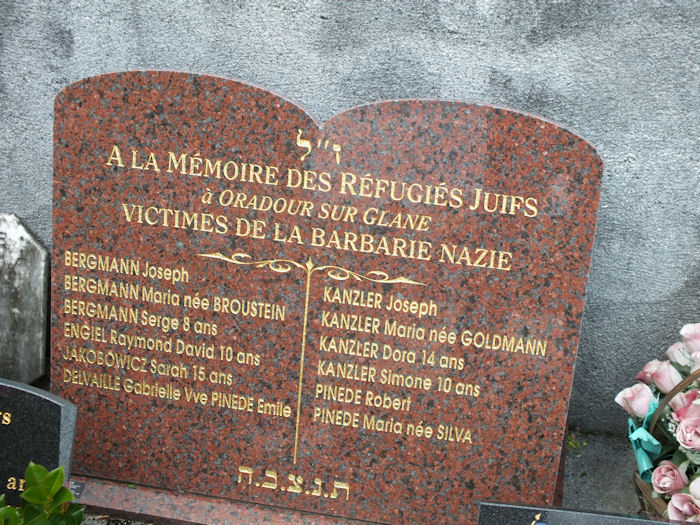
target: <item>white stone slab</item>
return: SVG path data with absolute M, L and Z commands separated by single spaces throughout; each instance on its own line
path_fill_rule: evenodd
M 46 336 L 46 316 L 48 296 L 47 276 L 48 264 L 48 253 L 24 227 L 16 216 L 11 214 L 0 214 L 0 377 L 29 384 L 45 374 L 46 366 L 45 350 Z

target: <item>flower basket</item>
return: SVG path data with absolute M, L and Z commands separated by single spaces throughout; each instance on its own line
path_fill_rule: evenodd
M 639 473 L 635 471 L 634 476 L 635 490 L 639 499 L 643 514 L 649 517 L 662 517 L 666 515 L 667 511 L 667 503 L 661 498 L 653 496 L 653 488 L 651 484 L 643 481 Z
M 652 484 L 644 481 L 638 472 L 634 472 L 634 479 L 635 487 L 644 515 L 663 517 L 667 515 L 667 505 L 664 499 L 655 494 Z M 664 411 L 672 399 L 679 393 L 683 391 L 695 382 L 700 379 L 700 369 L 698 369 L 683 380 L 667 394 L 663 398 L 654 412 L 649 421 L 649 433 L 653 436 L 658 422 Z
M 668 361 L 651 360 L 636 377 L 639 383 L 620 392 L 615 399 L 631 416 L 629 420 L 629 435 L 637 462 L 637 471 L 634 476 L 634 485 L 643 508 L 643 513 L 651 517 L 657 516 L 682 521 L 700 521 L 700 323 L 683 326 L 681 333 L 683 341 L 670 346 L 666 353 Z

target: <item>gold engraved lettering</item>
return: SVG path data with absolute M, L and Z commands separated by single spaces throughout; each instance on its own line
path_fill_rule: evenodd
M 306 149 L 306 152 L 301 156 L 299 160 L 302 161 L 311 153 L 312 149 L 312 142 L 307 139 L 303 139 L 301 138 L 303 131 L 302 129 L 298 129 L 298 133 L 296 139 L 296 145 L 301 148 Z
M 394 201 L 401 201 L 406 200 L 414 204 L 424 204 L 444 207 L 459 208 L 463 205 L 463 191 L 459 188 L 449 188 L 442 184 L 436 186 L 377 178 L 369 172 L 360 177 L 351 172 L 342 172 L 339 193 L 344 194 L 378 199 L 382 198 Z
M 121 346 L 127 349 L 136 348 L 166 353 L 172 353 L 173 347 L 172 339 L 162 339 L 131 334 L 121 331 L 110 329 L 109 340 L 110 344 Z M 178 339 L 176 348 L 178 354 L 186 353 L 189 356 L 195 355 L 194 351 L 190 351 L 190 347 L 194 348 L 194 345 L 187 345 Z M 211 357 L 207 354 L 208 359 L 213 357 L 213 348 Z M 204 354 L 196 353 L 197 358 Z
M 362 398 L 363 390 L 361 389 L 348 387 L 340 385 L 336 385 L 321 383 L 317 383 L 315 389 L 315 398 L 333 402 L 345 403 L 358 405 L 362 404 Z
M 279 183 L 279 168 L 275 166 L 233 161 L 234 160 L 215 159 L 203 158 L 199 152 L 193 154 L 179 153 L 168 151 L 168 168 L 166 172 L 207 178 L 213 176 L 218 179 L 224 178 L 231 181 L 237 180 L 241 182 L 275 186 Z
M 213 391 L 211 395 L 210 405 L 222 408 L 226 408 L 237 411 L 254 413 L 255 402 L 253 397 L 245 394 Z
M 274 226 L 273 240 L 277 242 L 295 243 L 302 245 L 304 244 L 299 226 L 294 225 L 289 233 L 282 232 L 282 228 L 279 223 L 275 223 Z
M 143 301 L 150 302 L 156 304 L 166 304 L 174 306 L 180 306 L 180 295 L 171 291 L 172 290 L 166 289 L 165 291 L 157 289 L 152 286 L 143 286 L 141 289 L 141 294 L 140 299 Z
M 292 410 L 290 406 L 286 405 L 281 401 L 273 402 L 267 402 L 262 398 L 258 398 L 257 411 L 258 414 L 267 415 L 275 417 L 283 417 L 287 418 L 291 416 Z
M 366 333 L 379 334 L 380 319 L 375 317 L 363 315 L 337 312 L 322 311 L 321 323 L 323 327 L 340 329 Z
M 146 206 L 139 204 L 122 203 L 122 207 L 126 221 L 130 223 L 134 222 L 151 226 L 160 226 L 168 228 L 184 229 L 197 231 L 212 232 L 223 235 L 229 232 L 228 217 L 221 215 L 215 216 L 207 213 L 191 212 L 184 210 Z
M 140 154 L 136 150 L 132 150 L 132 161 L 131 168 L 141 170 L 147 171 L 152 170 L 158 172 L 160 172 L 154 153 L 150 152 L 148 156 L 147 160 L 145 164 L 140 161 Z
M 12 418 L 12 414 L 9 412 L 0 412 L 0 423 L 3 425 L 9 425 L 11 422 Z
M 102 303 L 66 298 L 64 301 L 63 313 L 84 317 L 95 318 L 103 320 L 115 321 L 133 323 L 138 323 L 139 313 L 139 309 L 128 306 L 118 306 Z M 98 327 L 89 327 L 93 334 L 90 338 L 105 342 L 103 334 L 105 330 L 98 330 Z M 64 336 L 71 337 L 68 333 L 68 326 L 72 323 L 66 322 L 64 325 Z M 83 334 L 80 338 L 87 339 Z M 97 329 L 99 335 L 94 335 Z
M 173 284 L 189 282 L 189 272 L 182 266 L 178 268 L 162 267 L 153 265 L 149 262 L 147 260 L 141 276 L 151 278 L 167 281 Z
M 66 250 L 64 257 L 64 262 L 65 266 L 108 272 L 131 276 L 140 274 L 140 262 L 136 259 L 129 259 L 118 257 L 103 256 L 98 254 Z
M 265 475 L 274 481 L 266 481 L 262 483 L 262 487 L 274 490 L 278 489 L 277 488 L 277 472 L 272 470 L 266 469 L 265 471 Z
M 294 199 L 289 199 L 282 197 L 273 198 L 267 195 L 259 195 L 255 194 L 251 195 L 241 192 L 234 193 L 231 189 L 226 189 L 221 192 L 218 197 L 218 203 L 222 206 L 267 212 L 271 211 L 275 214 L 286 214 L 291 216 L 310 217 L 315 204 L 310 201 Z
M 437 430 L 436 437 L 438 440 L 461 443 L 467 443 L 472 444 L 472 434 L 471 429 L 455 425 L 440 424 Z
M 310 495 L 317 496 L 321 496 L 322 492 L 322 480 L 319 478 L 314 478 L 314 484 L 318 487 L 312 491 Z
M 410 411 L 411 401 L 412 401 L 410 396 L 403 398 L 399 397 L 395 397 L 385 393 L 376 393 L 368 389 L 365 394 L 365 399 L 364 404 L 371 407 L 387 409 L 391 409 L 397 411 Z
M 244 475 L 248 475 L 248 485 L 252 484 L 252 476 L 253 472 L 254 472 L 252 468 L 245 466 L 239 466 L 238 483 L 240 484 Z
M 369 415 L 365 414 L 363 417 L 362 428 L 368 430 L 380 432 L 399 434 L 403 433 L 403 422 L 396 420 L 392 417 L 387 419 L 379 418 L 374 415 Z
M 381 210 L 369 207 L 364 211 L 362 218 L 364 223 L 370 225 L 382 226 L 387 228 L 406 229 L 420 231 L 428 231 L 432 219 L 430 216 L 422 215 L 418 215 L 407 213 L 399 213 L 393 215 L 385 210 Z
M 317 217 L 320 219 L 337 221 L 342 222 L 355 222 L 355 219 L 358 213 L 358 208 L 352 206 L 324 203 L 320 207 Z
M 70 383 L 76 385 L 87 387 L 114 391 L 118 391 L 122 389 L 121 376 L 109 374 L 99 373 L 83 370 L 78 370 L 66 367 L 63 371 L 63 380 L 66 384 Z M 128 391 L 125 384 L 123 389 Z M 127 379 L 125 383 L 131 380 Z
M 26 483 L 25 479 L 17 477 L 10 477 L 7 482 L 6 487 L 9 490 L 17 491 L 21 492 L 25 490 L 25 483 Z
M 150 359 L 150 366 L 149 370 L 152 375 L 163 376 L 167 376 L 175 378 L 189 379 L 189 369 L 181 363 L 177 364 L 173 364 L 161 362 L 155 359 Z
M 346 502 L 349 498 L 349 484 L 345 482 L 334 481 L 333 486 L 333 490 L 330 496 L 333 500 L 334 499 L 338 498 L 338 489 L 346 490 Z
M 363 358 L 368 358 L 377 359 L 379 356 L 379 344 L 373 341 L 322 335 L 321 334 L 319 345 L 321 352 L 330 352 Z
M 399 323 L 395 320 L 385 319 L 383 334 L 395 337 L 405 338 L 418 340 L 420 341 L 425 340 L 425 328 L 416 324 L 407 325 Z
M 353 412 L 340 409 L 333 409 L 317 407 L 314 407 L 313 412 L 313 421 L 315 422 L 343 427 L 359 428 L 360 422 L 360 414 L 356 412 Z
M 265 469 L 265 477 L 273 480 L 271 481 L 264 481 L 261 488 L 268 489 L 277 490 L 277 472 L 273 470 Z
M 126 299 L 137 300 L 141 297 L 140 284 L 136 283 L 126 283 L 100 279 L 88 278 L 82 276 L 65 274 L 64 279 L 64 290 L 71 291 Z
M 496 334 L 480 331 L 464 330 L 460 337 L 462 345 L 468 347 L 472 346 L 478 349 L 497 350 L 513 353 L 518 353 L 540 357 L 546 357 L 547 347 L 547 341 L 534 338 L 524 338 L 513 335 L 501 334 Z
M 375 367 L 364 365 L 357 365 L 353 363 L 338 362 L 331 360 L 325 360 L 319 359 L 317 366 L 317 377 L 327 377 L 339 378 L 363 382 L 375 382 L 377 371 Z
M 310 170 L 306 170 L 300 171 L 296 169 L 290 168 L 287 171 L 287 186 L 291 188 L 296 188 L 301 187 L 306 190 L 312 190 L 316 191 L 327 192 L 331 190 L 330 175 L 328 172 L 317 173 Z
M 471 248 L 467 246 L 460 247 L 453 245 L 449 246 L 441 243 L 441 255 L 439 261 L 443 263 L 461 264 L 461 265 L 494 269 L 502 271 L 510 271 L 513 254 L 511 252 L 482 248 Z
M 371 271 L 364 275 L 347 269 L 332 265 L 316 266 L 310 257 L 304 264 L 288 259 L 275 259 L 259 261 L 252 261 L 248 254 L 237 252 L 228 258 L 220 253 L 198 254 L 199 256 L 217 259 L 230 263 L 240 265 L 249 265 L 255 268 L 268 268 L 277 273 L 288 273 L 294 268 L 302 269 L 306 275 L 305 297 L 300 357 L 300 369 L 297 396 L 297 403 L 293 460 L 293 464 L 297 463 L 299 429 L 301 410 L 301 402 L 306 342 L 308 325 L 309 304 L 312 276 L 316 272 L 325 272 L 331 279 L 342 281 L 352 278 L 360 281 L 365 280 L 380 283 L 401 283 L 417 285 L 424 285 L 402 276 L 391 279 L 384 271 Z
M 319 138 L 317 142 L 317 149 L 328 150 L 329 145 L 335 154 L 336 164 L 340 164 L 340 153 L 342 149 L 341 145 L 336 143 L 331 143 L 328 139 L 324 140 Z M 296 138 L 296 145 L 301 148 L 306 149 L 305 153 L 300 156 L 299 160 L 302 161 L 312 152 L 312 143 L 309 139 L 301 139 L 303 130 L 299 128 Z
M 324 286 L 323 301 L 326 302 L 342 304 L 370 308 L 381 308 L 383 297 L 382 293 L 361 290 L 352 288 L 343 288 Z
M 352 231 L 340 231 L 334 230 L 329 233 L 325 229 L 314 227 L 311 232 L 311 246 L 329 248 L 339 250 L 422 260 L 430 260 L 432 243 L 428 241 L 421 241 L 414 239 L 406 239 L 399 237 L 389 237 L 364 233 L 360 234 Z
M 219 312 L 237 316 L 258 318 L 284 321 L 286 313 L 286 306 L 273 303 L 269 303 L 260 301 L 252 301 L 244 299 L 213 296 L 212 309 L 215 312 Z
M 182 397 L 182 392 L 171 384 L 163 385 L 157 383 L 150 383 L 146 381 L 135 381 L 132 379 L 127 377 L 123 383 L 123 390 L 126 392 L 147 397 L 151 397 L 177 401 Z
M 518 210 L 521 210 L 523 215 L 529 218 L 533 218 L 537 216 L 538 210 L 537 206 L 538 202 L 535 198 L 486 192 L 479 188 L 475 190 L 474 202 L 469 207 L 470 211 L 482 210 L 488 213 L 498 213 L 502 214 L 515 215 Z M 525 209 L 521 209 L 524 205 Z
M 62 356 L 64 360 L 109 367 L 119 369 L 145 373 L 148 372 L 147 366 L 148 362 L 146 358 L 128 354 L 124 354 L 120 352 L 96 350 L 92 348 L 80 347 L 67 347 Z
M 395 348 L 387 344 L 383 344 L 381 358 L 385 360 L 392 360 L 396 362 L 402 362 L 411 364 L 415 364 L 417 359 L 417 355 L 415 351 L 411 350 L 406 350 L 398 348 Z
M 324 481 L 318 477 L 313 478 L 314 489 L 308 489 L 304 490 L 304 478 L 300 475 L 296 473 L 282 474 L 275 470 L 266 468 L 261 472 L 247 465 L 239 465 L 238 469 L 237 484 L 243 484 L 248 487 L 253 487 L 268 490 L 288 492 L 294 494 L 303 494 L 315 497 L 322 497 L 326 498 L 337 499 L 340 495 L 339 491 L 345 491 L 346 501 L 349 497 L 350 485 L 348 482 L 336 480 L 333 483 L 333 490 L 329 492 L 323 492 Z M 289 482 L 286 487 L 280 480 L 285 478 Z
M 425 316 L 437 316 L 438 312 L 437 305 L 434 301 L 430 300 L 429 302 L 419 301 L 415 301 L 404 299 L 391 295 L 386 306 L 386 310 L 390 312 L 409 313 L 416 315 L 419 319 Z
M 405 374 L 393 371 L 382 367 L 379 377 L 379 383 L 383 385 L 396 386 L 406 388 L 412 388 L 418 390 L 422 390 L 429 391 L 432 387 L 432 380 L 428 377 L 416 376 L 409 374 Z
M 121 157 L 121 153 L 117 145 L 113 145 L 113 147 L 109 157 L 106 163 L 106 165 L 112 166 L 112 162 L 116 162 L 116 165 L 120 167 L 124 167 L 124 165 Z
M 296 476 L 293 474 L 289 474 L 288 479 L 291 483 L 291 485 L 287 487 L 287 491 L 292 493 L 296 493 L 298 494 L 302 492 L 302 488 L 303 478 L 300 476 Z

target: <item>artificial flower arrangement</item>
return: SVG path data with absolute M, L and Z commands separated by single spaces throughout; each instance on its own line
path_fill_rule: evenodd
M 672 520 L 700 522 L 700 323 L 684 325 L 681 332 L 682 341 L 671 345 L 666 352 L 667 361 L 651 360 L 636 377 L 638 383 L 619 392 L 614 400 L 630 414 L 629 425 L 630 437 L 637 461 L 637 469 L 642 480 L 653 487 L 652 498 L 665 502 L 667 516 Z M 657 504 L 652 505 L 658 509 L 664 507 Z

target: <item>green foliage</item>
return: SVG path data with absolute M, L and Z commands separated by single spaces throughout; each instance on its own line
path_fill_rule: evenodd
M 5 506 L 5 496 L 0 494 L 0 525 L 79 525 L 83 519 L 84 507 L 71 503 L 74 498 L 70 491 L 63 486 L 64 480 L 64 470 L 62 466 L 50 472 L 42 466 L 31 462 L 25 471 L 25 489 L 20 496 L 21 500 L 20 507 Z
M 583 443 L 578 440 L 576 435 L 574 433 L 570 433 L 567 437 L 567 443 L 570 448 L 574 450 L 578 450 L 582 445 L 587 447 L 587 442 L 583 442 Z

